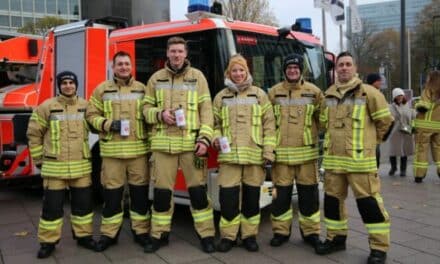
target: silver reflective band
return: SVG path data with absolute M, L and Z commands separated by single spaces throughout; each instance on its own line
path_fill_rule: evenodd
M 158 90 L 166 90 L 170 89 L 177 90 L 182 90 L 189 91 L 187 90 L 193 91 L 197 89 L 197 85 L 193 84 L 186 84 L 188 83 L 180 84 L 176 84 L 172 86 L 168 83 L 158 83 L 155 85 L 155 89 Z
M 294 99 L 280 98 L 276 98 L 275 100 L 277 105 L 278 104 L 283 106 L 296 105 L 305 105 L 314 103 L 312 98 L 304 98 Z
M 124 94 L 116 93 L 107 93 L 103 95 L 102 99 L 105 101 L 110 100 L 110 101 L 117 100 L 123 100 L 121 101 L 128 100 L 135 100 L 143 98 L 144 96 L 143 94 L 137 93 Z
M 355 99 L 351 98 L 346 98 L 342 103 L 341 101 L 340 105 L 365 105 L 366 103 L 366 99 L 364 98 L 359 98 Z M 328 98 L 324 100 L 326 101 L 326 106 L 334 106 L 338 105 L 338 99 L 334 98 L 330 98 L 329 100 Z
M 222 99 L 223 105 L 223 106 L 242 105 L 249 105 L 258 104 L 258 102 L 257 98 L 253 97 L 251 98 L 226 98 Z
M 84 118 L 84 113 L 78 113 L 76 114 L 51 114 L 50 116 L 50 120 L 68 121 L 75 120 L 83 120 Z

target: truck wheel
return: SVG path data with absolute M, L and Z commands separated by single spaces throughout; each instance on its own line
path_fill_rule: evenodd
M 103 201 L 103 188 L 100 180 L 102 160 L 100 156 L 100 151 L 99 144 L 95 144 L 92 149 L 92 180 L 93 195 L 95 204 L 101 204 Z

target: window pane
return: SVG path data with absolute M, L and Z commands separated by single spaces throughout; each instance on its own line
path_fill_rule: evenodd
M 11 0 L 11 10 L 14 11 L 21 11 L 21 9 L 20 0 Z
M 23 19 L 24 25 L 28 24 L 29 23 L 33 23 L 34 22 L 32 17 L 24 17 Z
M 9 28 L 9 16 L 4 15 L 0 15 L 0 26 L 8 26 Z
M 12 27 L 22 27 L 22 19 L 21 17 L 13 16 L 11 17 L 12 21 L 11 20 L 12 24 Z
M 69 0 L 70 4 L 70 14 L 75 15 L 79 15 L 79 5 L 78 0 Z
M 0 1 L 0 10 L 9 10 L 9 2 L 7 0 L 5 1 Z
M 45 13 L 45 8 L 44 1 L 42 0 L 35 0 L 35 12 L 38 13 Z
M 48 13 L 52 14 L 56 14 L 57 13 L 56 6 L 56 0 L 47 0 L 46 4 L 47 12 Z
M 22 0 L 23 8 L 23 12 L 33 12 L 33 0 Z
M 68 3 L 67 5 L 67 0 L 58 0 L 58 14 L 66 14 L 68 13 L 67 9 Z

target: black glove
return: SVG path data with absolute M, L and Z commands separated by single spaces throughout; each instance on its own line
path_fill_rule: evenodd
M 116 132 L 120 132 L 121 128 L 121 121 L 119 120 L 114 120 L 116 121 L 112 121 L 110 128 L 110 131 Z
M 417 112 L 422 113 L 422 114 L 427 112 L 429 110 L 423 107 L 418 107 L 416 110 Z

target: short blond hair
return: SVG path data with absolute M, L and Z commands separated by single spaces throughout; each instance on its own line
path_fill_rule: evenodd
M 241 55 L 240 54 L 236 54 L 230 57 L 229 63 L 226 70 L 225 71 L 225 77 L 229 79 L 231 79 L 230 72 L 231 74 L 232 67 L 236 64 L 240 65 L 241 66 L 245 69 L 246 73 L 246 78 L 248 77 L 250 73 L 246 59 Z

